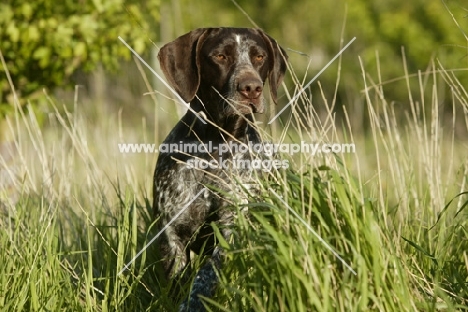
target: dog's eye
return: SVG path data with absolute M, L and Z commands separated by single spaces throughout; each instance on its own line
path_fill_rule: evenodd
M 262 61 L 264 58 L 264 56 L 262 55 L 258 55 L 254 58 L 258 61 Z
M 218 54 L 215 56 L 217 60 L 225 60 L 226 58 L 227 57 L 223 54 Z

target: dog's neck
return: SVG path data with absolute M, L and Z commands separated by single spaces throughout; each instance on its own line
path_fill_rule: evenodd
M 238 140 L 241 140 L 247 137 L 253 131 L 257 132 L 253 126 L 253 118 L 252 114 L 244 116 L 238 115 L 233 115 L 225 117 L 221 122 L 220 126 L 228 133 L 234 138 Z
M 223 117 L 221 120 L 213 121 L 210 117 L 203 113 L 199 113 L 198 118 L 190 109 L 183 118 L 182 120 L 189 128 L 188 135 L 194 135 L 205 140 L 211 140 L 220 142 L 233 140 L 243 142 L 251 141 L 258 142 L 261 140 L 257 130 L 254 125 L 253 120 L 253 114 L 243 115 L 232 115 Z M 200 118 L 203 119 L 207 118 L 206 124 L 203 124 Z

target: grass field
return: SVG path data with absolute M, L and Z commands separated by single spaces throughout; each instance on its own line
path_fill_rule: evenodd
M 316 116 L 307 97 L 300 98 L 293 107 L 291 117 L 273 131 L 273 142 L 325 142 L 356 143 L 356 153 L 343 155 L 281 155 L 290 161 L 290 169 L 272 172 L 259 178 L 260 194 L 251 194 L 247 214 L 244 206 L 233 203 L 233 209 L 238 209 L 233 243 L 220 242 L 226 248 L 228 261 L 220 274 L 221 284 L 216 297 L 206 305 L 214 311 L 468 311 L 468 185 L 468 144 L 454 134 L 461 123 L 468 131 L 468 93 L 457 81 L 454 75 L 437 64 L 429 71 L 413 77 L 406 73 L 400 80 L 408 86 L 408 102 L 403 114 L 389 99 L 378 79 L 365 71 L 358 75 L 366 87 L 363 94 L 370 129 L 366 132 L 354 133 L 345 120 L 338 122 L 333 113 L 334 99 L 322 99 L 330 108 L 329 116 Z M 117 143 L 154 143 L 144 121 L 131 127 L 123 125 L 123 116 L 116 114 L 98 117 L 99 123 L 92 123 L 76 101 L 73 110 L 68 111 L 49 98 L 51 109 L 45 127 L 39 127 L 34 113 L 18 113 L 9 120 L 18 151 L 14 158 L 0 162 L 2 173 L 0 235 L 0 307 L 2 311 L 176 311 L 168 296 L 168 288 L 157 279 L 158 263 L 154 245 L 149 247 L 122 275 L 117 274 L 155 234 L 151 210 L 151 181 L 157 154 L 120 154 Z M 453 119 L 442 119 L 438 111 L 443 102 L 453 106 Z M 450 86 L 451 93 L 442 98 L 439 85 Z M 204 259 L 196 259 L 192 266 L 198 267 Z M 421 90 L 416 95 L 410 86 Z M 339 255 L 343 263 L 325 244 Z

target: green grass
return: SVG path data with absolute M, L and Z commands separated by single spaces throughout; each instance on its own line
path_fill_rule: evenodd
M 249 205 L 234 204 L 232 208 L 238 210 L 232 243 L 220 241 L 227 251 L 228 260 L 220 275 L 221 283 L 216 296 L 206 305 L 213 311 L 447 311 L 468 310 L 467 176 L 466 143 L 455 136 L 455 126 L 468 110 L 468 95 L 453 75 L 445 71 L 435 71 L 412 79 L 405 73 L 409 85 L 418 84 L 422 91 L 432 88 L 432 96 L 425 99 L 409 93 L 406 120 L 397 120 L 394 105 L 363 67 L 367 111 L 370 128 L 368 133 L 355 133 L 347 126 L 338 127 L 331 108 L 329 116 L 319 118 L 306 98 L 300 98 L 283 130 L 273 129 L 275 142 L 304 140 L 318 142 L 355 142 L 357 151 L 356 155 L 298 155 L 289 159 L 290 169 L 265 175 L 259 180 L 260 190 L 254 194 L 248 193 Z M 122 275 L 117 274 L 155 234 L 151 209 L 151 182 L 156 156 L 147 154 L 123 155 L 118 153 L 117 142 L 152 142 L 139 127 L 123 127 L 120 115 L 100 116 L 100 124 L 90 124 L 76 104 L 73 112 L 54 109 L 45 128 L 38 127 L 35 115 L 16 113 L 10 124 L 19 151 L 13 160 L 0 161 L 0 168 L 12 178 L 0 185 L 1 212 L 0 227 L 0 308 L 5 311 L 176 311 L 175 305 L 168 299 L 168 287 L 158 279 L 159 267 L 155 247 L 151 246 Z M 449 97 L 454 109 L 452 123 L 439 117 L 440 96 L 436 86 L 440 83 L 454 87 Z M 357 274 L 353 274 L 324 244 L 314 233 L 330 245 Z M 198 267 L 203 259 L 196 259 L 193 266 Z

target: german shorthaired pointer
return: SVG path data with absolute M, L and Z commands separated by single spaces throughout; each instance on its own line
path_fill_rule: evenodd
M 201 143 L 214 146 L 231 142 L 247 144 L 261 142 L 253 121 L 253 113 L 262 113 L 265 107 L 262 90 L 268 77 L 272 99 L 276 102 L 278 87 L 285 73 L 287 56 L 285 52 L 276 41 L 259 29 L 237 28 L 204 28 L 194 30 L 163 46 L 158 55 L 161 67 L 171 86 L 176 90 L 183 100 L 189 103 L 191 108 L 176 125 L 164 141 L 164 145 L 174 144 L 183 147 Z M 154 175 L 154 211 L 159 220 L 159 229 L 163 228 L 185 207 L 190 204 L 182 214 L 169 225 L 160 238 L 159 245 L 166 277 L 170 279 L 180 274 L 190 261 L 190 252 L 212 254 L 211 259 L 196 275 L 189 298 L 180 306 L 180 311 L 205 311 L 199 296 L 209 297 L 213 295 L 217 281 L 215 269 L 220 267 L 221 257 L 219 248 L 214 248 L 214 236 L 210 222 L 215 222 L 219 225 L 224 237 L 228 240 L 230 235 L 229 226 L 233 217 L 223 193 L 235 192 L 235 180 L 230 179 L 225 170 L 207 165 L 203 171 L 187 163 L 194 160 L 217 161 L 221 155 L 214 147 L 212 151 L 188 151 L 175 150 L 160 153 Z M 223 157 L 232 159 L 232 155 L 222 154 Z M 201 191 L 201 195 L 193 199 Z M 199 119 L 205 120 L 206 125 Z

